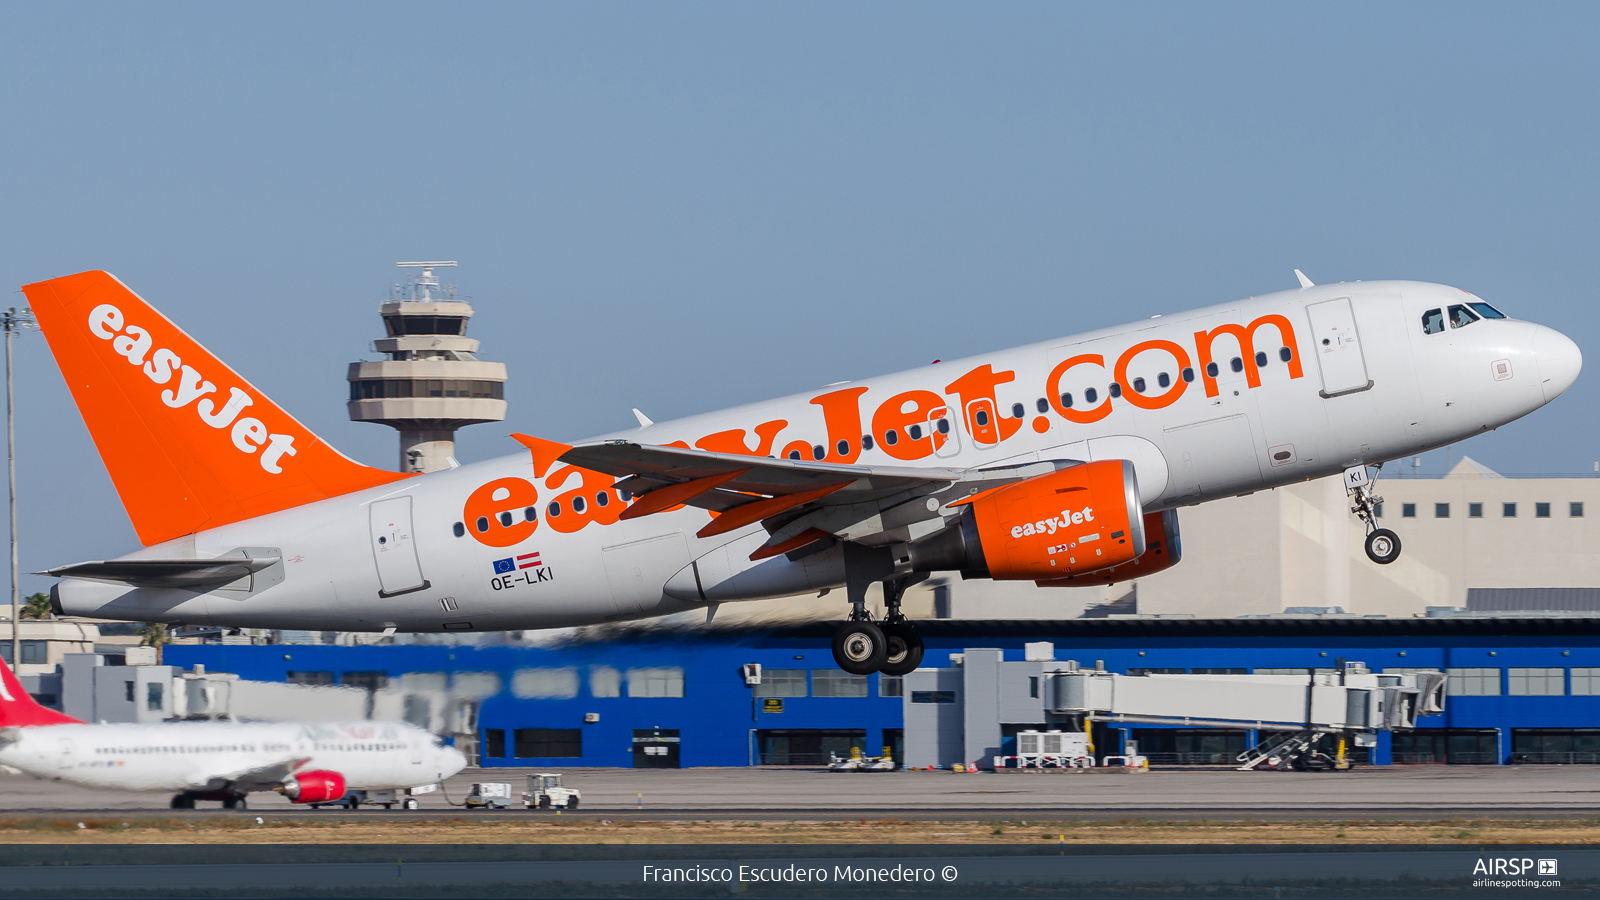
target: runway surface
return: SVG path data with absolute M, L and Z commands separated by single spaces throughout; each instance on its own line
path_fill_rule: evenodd
M 1144 815 L 1250 817 L 1356 815 L 1409 819 L 1444 815 L 1571 816 L 1600 813 L 1600 767 L 1575 766 L 1483 767 L 1369 767 L 1341 773 L 1240 772 L 1173 768 L 1146 773 L 1016 774 L 921 772 L 850 774 L 787 768 L 654 770 L 564 769 L 567 785 L 583 791 L 579 815 L 602 813 L 650 818 L 832 818 L 866 816 L 985 816 L 1025 813 L 1080 817 Z M 24 776 L 0 776 L 0 814 L 121 811 L 170 814 L 170 794 L 98 791 Z M 420 796 L 421 813 L 436 816 L 462 802 L 472 782 L 509 782 L 518 798 L 532 769 L 470 769 L 449 780 L 443 790 Z M 309 810 L 272 793 L 250 794 L 250 814 L 345 815 L 335 809 Z M 360 816 L 407 815 L 398 811 L 362 808 Z M 198 812 L 220 813 L 220 804 L 201 801 Z M 531 815 L 517 803 L 507 815 Z

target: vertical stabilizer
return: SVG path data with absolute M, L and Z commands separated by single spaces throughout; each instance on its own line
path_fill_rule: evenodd
M 92 271 L 24 286 L 24 291 L 142 543 L 148 545 L 205 529 L 388 483 L 407 476 L 361 465 L 338 453 L 107 272 Z
M 27 726 L 65 724 L 82 724 L 81 721 L 42 706 L 29 695 L 8 665 L 0 659 L 0 727 Z

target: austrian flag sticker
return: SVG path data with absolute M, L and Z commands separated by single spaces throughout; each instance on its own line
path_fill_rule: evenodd
M 512 558 L 506 558 L 493 561 L 493 571 L 497 575 L 510 573 L 518 569 L 536 568 L 542 565 L 538 551 L 521 555 Z

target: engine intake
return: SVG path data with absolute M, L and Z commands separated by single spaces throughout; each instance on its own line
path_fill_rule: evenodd
M 323 803 L 330 802 L 344 798 L 346 791 L 346 781 L 340 773 L 328 770 L 312 770 L 293 774 L 286 779 L 279 790 L 294 803 Z
M 1142 556 L 1146 550 L 1145 526 L 1133 464 L 1125 460 L 1107 460 L 1078 465 L 979 494 L 965 502 L 968 508 L 953 525 L 910 545 L 911 568 L 915 571 L 960 570 L 965 577 L 987 577 L 997 580 L 1057 580 L 1120 566 Z

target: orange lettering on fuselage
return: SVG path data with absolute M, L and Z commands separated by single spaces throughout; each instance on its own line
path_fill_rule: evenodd
M 1115 381 L 1124 386 L 1123 397 L 1135 407 L 1152 410 L 1166 407 L 1177 401 L 1186 390 L 1187 384 L 1182 377 L 1182 371 L 1190 366 L 1189 354 L 1179 345 L 1167 340 L 1151 340 L 1138 343 L 1131 347 L 1118 358 L 1113 372 Z M 1127 367 L 1134 358 L 1146 350 L 1161 350 L 1172 355 L 1177 366 L 1173 383 L 1164 393 L 1149 397 L 1132 388 L 1127 376 Z
M 509 547 L 529 538 L 538 527 L 537 511 L 531 519 L 525 514 L 525 510 L 537 508 L 539 494 L 534 484 L 522 478 L 506 477 L 491 481 L 476 489 L 468 498 L 463 509 L 463 521 L 468 531 L 479 543 L 493 547 Z
M 1061 379 L 1067 371 L 1080 365 L 1094 365 L 1104 369 L 1104 358 L 1099 354 L 1082 354 L 1070 358 L 1058 364 L 1050 373 L 1046 382 L 1047 399 L 1056 412 L 1069 421 L 1081 424 L 1092 423 L 1104 418 L 1112 412 L 1112 401 L 1109 395 L 1101 405 L 1087 410 L 1081 410 L 1065 406 L 1062 401 Z
M 1000 417 L 995 389 L 998 385 L 1013 381 L 1015 376 L 1013 371 L 994 372 L 991 365 L 985 364 L 970 371 L 945 387 L 947 393 L 953 392 L 958 395 L 963 421 L 977 443 L 991 446 L 1009 438 L 1021 428 L 1023 419 Z M 980 425 L 977 414 L 980 410 L 988 412 L 990 421 Z
M 823 407 L 827 440 L 823 462 L 846 464 L 854 463 L 861 451 L 859 442 L 862 431 L 859 399 L 869 389 L 865 387 L 855 387 L 828 393 L 812 399 L 809 403 Z M 842 444 L 845 452 L 839 453 Z
M 1251 389 L 1261 385 L 1253 334 L 1262 326 L 1271 325 L 1278 330 L 1283 346 L 1291 350 L 1287 364 L 1291 379 L 1303 377 L 1295 334 L 1289 319 L 1277 314 L 1269 314 L 1255 319 L 1246 326 L 1224 324 L 1207 331 L 1194 332 L 1197 351 L 1197 358 L 1207 397 L 1213 397 L 1219 394 L 1217 383 L 1209 368 L 1214 361 L 1211 350 L 1213 341 L 1217 336 L 1225 334 L 1233 337 L 1238 345 L 1247 384 Z
M 557 495 L 553 501 L 559 507 L 547 508 L 546 517 L 549 526 L 557 532 L 570 533 L 578 531 L 592 522 L 604 526 L 617 522 L 626 505 L 614 488 L 615 477 L 574 466 L 567 466 L 557 470 L 545 478 L 546 489 L 557 490 L 569 481 L 574 474 L 578 475 L 579 483 L 573 488 Z
M 872 432 L 879 448 L 893 458 L 908 461 L 928 457 L 946 439 L 929 428 L 929 415 L 936 410 L 947 407 L 947 401 L 939 394 L 925 390 L 912 390 L 892 396 L 877 408 L 872 417 Z M 924 436 L 913 438 L 909 429 L 917 425 Z

